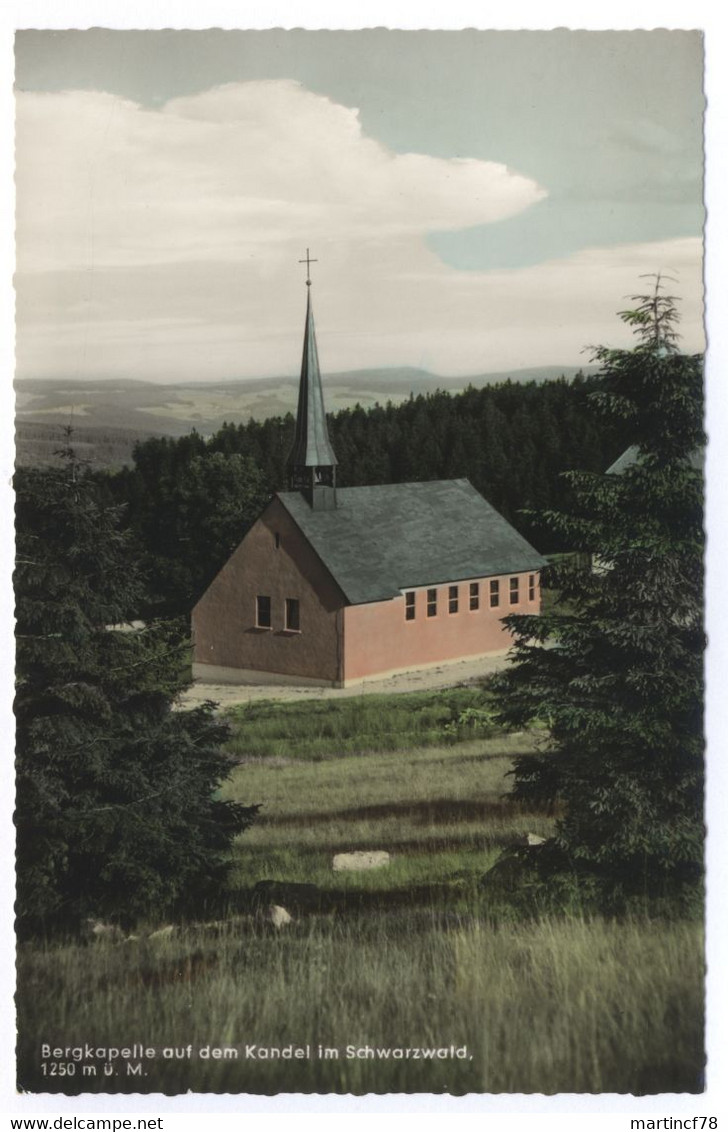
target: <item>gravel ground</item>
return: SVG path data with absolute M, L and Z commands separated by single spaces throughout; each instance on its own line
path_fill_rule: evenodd
M 371 678 L 347 688 L 288 685 L 269 683 L 232 685 L 195 682 L 180 698 L 179 707 L 192 707 L 211 699 L 224 707 L 257 700 L 283 700 L 336 698 L 373 693 L 394 693 L 431 690 L 469 683 L 508 665 L 507 650 L 484 657 L 459 661 L 417 671 L 399 673 L 387 678 Z

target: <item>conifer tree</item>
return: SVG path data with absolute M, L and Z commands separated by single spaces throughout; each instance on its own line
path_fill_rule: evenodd
M 261 473 L 250 456 L 213 448 L 195 433 L 175 440 L 157 437 L 136 447 L 136 471 L 125 470 L 108 482 L 117 500 L 125 496 L 130 504 L 127 522 L 135 535 L 148 576 L 148 593 L 143 610 L 144 614 L 188 619 L 190 610 L 238 544 L 270 496 Z M 223 446 L 231 441 L 225 430 L 222 435 Z
M 633 297 L 634 306 L 620 314 L 640 340 L 633 350 L 596 349 L 604 385 L 590 399 L 604 420 L 620 422 L 636 442 L 615 474 L 568 473 L 573 505 L 568 512 L 548 512 L 542 517 L 573 549 L 594 555 L 595 568 L 589 571 L 561 568 L 552 580 L 561 595 L 560 603 L 539 617 L 513 615 L 505 620 L 515 636 L 514 667 L 496 681 L 504 722 L 519 727 L 536 719 L 543 722 L 548 737 L 539 753 L 516 760 L 514 797 L 527 804 L 556 808 L 556 835 L 537 851 L 521 854 L 554 889 L 577 882 L 582 896 L 590 894 L 603 905 L 618 907 L 636 898 L 689 898 L 699 892 L 703 844 L 702 629 L 702 358 L 678 353 L 675 303 L 658 276 L 653 294 Z
M 107 503 L 92 475 L 67 448 L 57 468 L 22 470 L 17 475 L 17 696 L 17 869 L 19 930 L 26 932 L 76 922 L 89 914 L 129 919 L 185 906 L 222 883 L 232 838 L 252 820 L 255 809 L 217 800 L 212 795 L 230 767 L 220 747 L 227 733 L 207 705 L 192 711 L 172 710 L 173 700 L 186 683 L 186 643 L 165 623 L 128 632 L 115 628 L 133 617 L 142 589 L 130 556 L 128 537 L 120 528 L 120 509 Z

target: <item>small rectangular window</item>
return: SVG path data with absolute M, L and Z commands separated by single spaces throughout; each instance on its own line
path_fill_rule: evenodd
M 275 547 L 276 549 L 280 548 L 281 542 L 281 537 L 279 532 L 275 532 Z
M 535 579 L 535 575 L 531 574 L 529 577 L 529 582 L 528 593 L 529 601 L 534 601 L 536 596 Z
M 437 613 L 437 588 L 432 588 L 427 590 L 427 617 L 435 617 Z
M 449 614 L 458 613 L 458 591 L 459 589 L 457 585 L 451 585 L 449 588 Z
M 470 610 L 479 610 L 479 583 L 475 582 L 470 584 Z
M 405 595 L 405 619 L 410 621 L 415 619 L 416 610 L 416 606 L 415 602 L 416 596 L 414 592 L 407 592 Z
M 510 605 L 518 604 L 519 600 L 519 577 L 514 577 L 510 579 Z
M 270 628 L 272 623 L 271 620 L 271 598 L 267 596 L 258 595 L 256 601 L 256 626 L 262 628 Z
M 500 585 L 499 580 L 490 580 L 490 607 L 498 607 L 500 603 Z
M 286 621 L 285 626 L 288 631 L 300 631 L 300 607 L 298 599 L 286 598 L 285 609 Z

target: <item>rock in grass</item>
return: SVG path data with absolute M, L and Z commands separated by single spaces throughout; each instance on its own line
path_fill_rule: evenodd
M 334 856 L 332 866 L 334 871 L 362 871 L 384 867 L 390 865 L 390 854 L 385 851 L 355 851 L 357 852 L 341 853 Z
M 176 930 L 174 925 L 166 925 L 149 934 L 147 938 L 150 940 L 161 940 L 166 939 L 172 936 Z
M 268 909 L 267 918 L 268 922 L 272 924 L 278 930 L 294 922 L 293 918 L 285 908 L 279 905 L 271 904 Z
M 530 847 L 536 846 L 540 845 L 545 844 L 546 839 L 540 836 L 536 835 L 532 833 L 528 833 L 526 836 L 525 844 Z
M 98 942 L 120 942 L 124 940 L 124 933 L 121 928 L 117 925 L 105 923 L 90 917 L 85 921 L 85 933 L 87 937 Z
M 546 839 L 529 831 L 529 833 L 521 834 L 514 838 L 512 844 L 518 847 L 525 848 L 539 846 L 545 844 Z

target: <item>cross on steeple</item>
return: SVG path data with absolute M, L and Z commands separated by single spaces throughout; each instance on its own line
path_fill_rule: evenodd
M 309 248 L 307 248 L 306 254 L 306 258 L 298 261 L 300 263 L 306 263 L 307 269 L 307 278 L 306 283 L 307 287 L 311 287 L 310 270 L 310 264 L 318 262 L 318 259 L 310 259 Z

